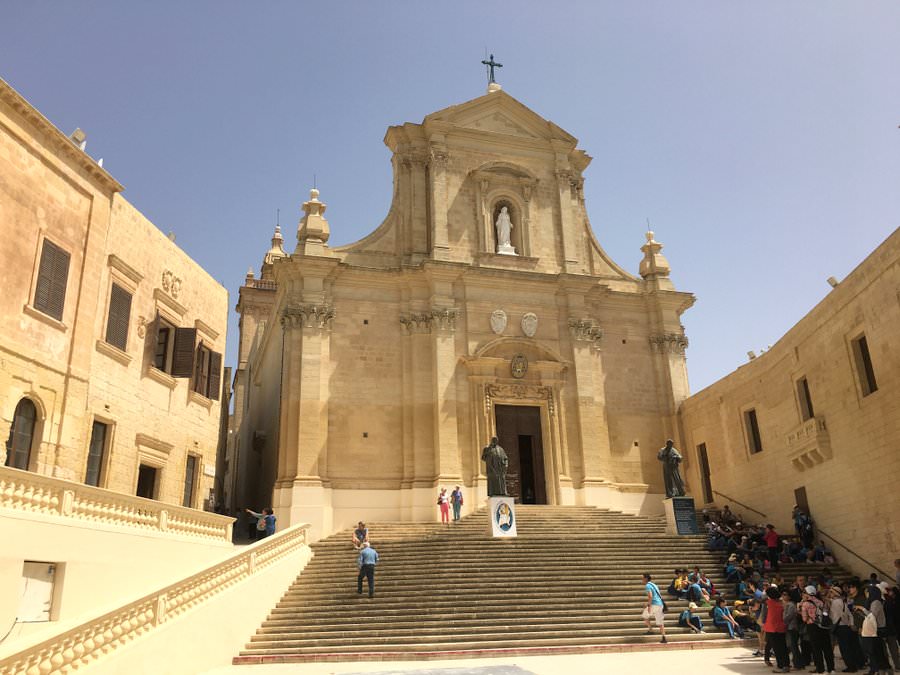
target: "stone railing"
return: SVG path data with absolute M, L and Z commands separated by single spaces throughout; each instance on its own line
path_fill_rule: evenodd
M 106 655 L 187 612 L 202 605 L 229 588 L 258 574 L 277 561 L 299 550 L 306 545 L 308 524 L 300 524 L 289 528 L 248 547 L 241 553 L 183 580 L 117 609 L 83 623 L 0 661 L 0 675 L 38 675 L 44 673 L 71 673 L 87 667 Z
M 125 494 L 7 467 L 0 467 L 0 508 L 55 516 L 93 523 L 146 530 L 231 543 L 234 518 Z

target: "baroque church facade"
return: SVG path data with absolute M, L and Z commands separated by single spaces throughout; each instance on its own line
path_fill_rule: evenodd
M 233 491 L 233 507 L 272 504 L 280 523 L 312 522 L 315 538 L 362 520 L 432 520 L 437 487 L 464 486 L 467 511 L 478 507 L 487 493 L 481 449 L 496 435 L 509 456 L 509 490 L 521 503 L 594 505 L 636 512 L 660 512 L 663 494 L 657 450 L 666 438 L 679 439 L 676 411 L 688 393 L 681 314 L 693 304 L 694 296 L 674 289 L 661 245 L 648 232 L 637 276 L 610 260 L 592 231 L 584 202 L 583 175 L 591 160 L 573 137 L 492 84 L 485 96 L 430 114 L 422 122 L 390 127 L 384 139 L 393 154 L 393 200 L 387 217 L 368 237 L 346 246 L 329 247 L 330 228 L 317 190 L 304 204 L 294 252 L 286 252 L 281 232 L 276 232 L 258 278 L 250 271 L 239 293 L 240 345 L 235 380 L 230 472 L 240 478 Z

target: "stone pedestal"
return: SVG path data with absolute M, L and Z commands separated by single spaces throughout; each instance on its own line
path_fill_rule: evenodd
M 514 501 L 514 497 L 489 497 L 487 501 L 487 511 L 490 523 L 491 532 L 493 537 L 501 537 L 505 538 L 517 536 L 517 526 Z
M 500 244 L 497 249 L 497 253 L 503 255 L 507 255 L 516 256 L 517 254 L 515 249 L 512 245 L 506 244 Z
M 693 497 L 688 496 L 681 497 L 672 497 L 664 500 L 664 506 L 667 524 L 667 533 L 680 535 L 699 534 L 699 529 L 696 516 L 696 511 Z

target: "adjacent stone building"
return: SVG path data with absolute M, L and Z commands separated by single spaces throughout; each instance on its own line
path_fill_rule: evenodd
M 472 509 L 487 495 L 481 449 L 496 434 L 510 457 L 509 490 L 524 503 L 593 504 L 640 512 L 661 510 L 661 472 L 655 454 L 665 437 L 677 437 L 676 408 L 688 394 L 684 352 L 687 343 L 679 317 L 693 302 L 693 295 L 674 290 L 661 246 L 649 232 L 638 277 L 611 261 L 595 237 L 584 204 L 583 173 L 591 160 L 572 136 L 493 85 L 485 96 L 428 115 L 422 122 L 390 127 L 384 141 L 393 153 L 394 189 L 389 215 L 368 237 L 349 245 L 331 248 L 324 204 L 315 189 L 305 203 L 294 250 L 288 255 L 277 231 L 259 277 L 249 272 L 237 306 L 241 319 L 239 358 L 235 378 L 232 465 L 245 469 L 244 491 L 232 498 L 235 505 L 273 503 L 280 522 L 310 521 L 316 537 L 364 518 L 417 520 L 434 519 L 437 486 L 464 485 Z
M 214 477 L 220 422 L 221 371 L 228 311 L 227 291 L 121 196 L 122 186 L 85 152 L 80 131 L 68 138 L 7 84 L 0 79 L 0 219 L 6 236 L 0 239 L 0 313 L 5 319 L 0 328 L 0 434 L 6 442 L 0 453 L 6 466 L 86 483 L 113 490 L 199 508 L 209 499 Z
M 698 502 L 727 504 L 750 520 L 773 522 L 782 533 L 792 534 L 791 510 L 795 503 L 810 510 L 821 536 L 843 564 L 867 576 L 876 565 L 889 579 L 900 548 L 900 453 L 900 248 L 900 230 L 895 230 L 888 238 L 771 348 L 714 384 L 685 400 L 680 409 L 689 479 Z

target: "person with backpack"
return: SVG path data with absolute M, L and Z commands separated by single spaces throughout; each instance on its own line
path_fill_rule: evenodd
M 856 661 L 858 650 L 854 644 L 858 639 L 854 629 L 853 617 L 842 590 L 839 586 L 834 586 L 829 591 L 829 610 L 833 623 L 833 633 L 838 645 L 841 655 L 846 667 L 846 672 L 855 672 L 863 667 L 864 663 Z
M 249 514 L 257 519 L 256 529 L 257 540 L 275 534 L 276 518 L 271 508 L 264 508 L 260 514 L 249 509 L 245 509 Z
M 812 655 L 816 673 L 834 672 L 834 658 L 830 632 L 831 621 L 824 603 L 818 598 L 816 586 L 809 585 L 803 591 L 803 600 L 800 606 L 800 616 L 807 630 L 807 634 L 812 650 Z
M 645 589 L 647 596 L 647 603 L 642 613 L 642 617 L 647 627 L 647 634 L 650 635 L 653 633 L 650 620 L 655 618 L 655 623 L 659 627 L 661 636 L 661 643 L 667 643 L 664 625 L 664 620 L 665 604 L 657 586 L 652 580 L 650 573 L 645 573 L 642 575 L 645 585 Z
M 684 627 L 688 627 L 695 633 L 704 633 L 701 617 L 692 613 L 700 608 L 698 606 L 695 602 L 690 602 L 687 609 L 682 612 L 679 616 L 678 625 Z

